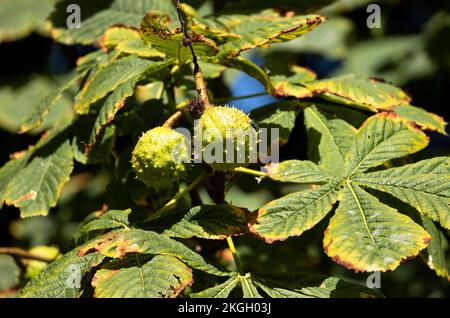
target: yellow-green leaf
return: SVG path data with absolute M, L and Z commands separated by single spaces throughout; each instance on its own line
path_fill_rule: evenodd
M 260 128 L 266 128 L 265 132 L 261 132 L 261 134 L 267 133 L 267 140 L 271 140 L 271 142 L 275 142 L 274 136 L 268 134 L 272 128 L 277 129 L 279 142 L 282 145 L 288 142 L 290 134 L 294 128 L 297 116 L 301 109 L 300 101 L 295 100 L 286 100 L 288 101 L 277 102 L 257 108 L 251 111 L 250 116 Z
M 274 180 L 283 182 L 302 183 L 322 183 L 328 181 L 332 181 L 334 178 L 330 172 L 322 168 L 310 161 L 292 160 L 288 160 L 280 163 L 271 163 L 267 164 L 264 168 L 266 172 L 267 176 Z
M 395 113 L 401 117 L 418 125 L 423 129 L 428 130 L 433 130 L 438 132 L 442 134 L 446 134 L 445 128 L 446 124 L 445 120 L 441 117 L 418 107 L 410 105 L 400 105 L 392 109 Z
M 58 101 L 62 96 L 64 92 L 72 86 L 79 79 L 80 75 L 75 75 L 70 79 L 63 84 L 53 89 L 49 95 L 48 95 L 37 104 L 33 110 L 23 121 L 21 125 L 20 132 L 23 133 L 39 127 L 41 126 L 44 120 L 44 117 L 48 114 L 51 109 Z
M 128 267 L 119 269 L 102 269 L 96 272 L 92 280 L 92 285 L 95 289 L 94 294 L 95 298 L 176 298 L 185 287 L 191 285 L 193 281 L 192 273 L 191 269 L 175 257 L 166 255 L 158 255 L 146 263 L 143 264 L 136 253 L 137 262 L 137 266 Z
M 130 226 L 128 218 L 130 213 L 131 213 L 131 209 L 124 210 L 110 210 L 103 214 L 91 220 L 87 223 L 82 226 L 75 234 L 75 240 L 79 241 L 80 238 L 84 238 L 89 236 L 92 232 L 120 228 L 127 228 Z
M 250 16 L 242 15 L 234 15 L 227 18 L 228 21 L 219 21 L 227 25 L 230 32 L 239 35 L 238 39 L 228 41 L 219 47 L 218 59 L 223 59 L 236 57 L 243 51 L 268 44 L 273 43 L 286 42 L 297 38 L 319 25 L 325 18 L 317 15 L 297 16 L 289 18 L 273 16 L 257 15 Z
M 450 229 L 450 157 L 438 157 L 431 159 L 423 160 L 415 163 L 385 170 L 369 173 L 355 175 L 353 180 L 364 186 L 372 188 L 386 192 L 409 204 L 415 208 L 421 213 L 440 223 L 443 227 Z
M 413 127 L 398 116 L 385 113 L 380 113 L 369 118 L 358 131 L 355 142 L 349 150 L 345 158 L 345 168 L 344 174 L 348 176 L 365 171 L 371 167 L 375 167 L 395 158 L 399 158 L 419 151 L 426 147 L 428 143 L 428 137 L 421 131 Z
M 331 101 L 372 111 L 385 110 L 391 107 L 410 103 L 410 97 L 403 91 L 395 86 L 372 79 L 359 78 L 352 75 L 346 75 L 340 77 L 315 81 L 307 83 L 307 87 L 317 96 Z
M 259 209 L 254 223 L 250 225 L 250 230 L 258 236 L 262 238 L 269 243 L 279 240 L 284 240 L 291 236 L 299 236 L 305 231 L 311 228 L 324 218 L 326 214 L 330 211 L 337 198 L 339 186 L 339 182 L 335 181 L 324 185 L 318 188 L 290 194 L 270 202 Z
M 34 153 L 32 158 L 28 165 L 15 176 L 8 184 L 4 198 L 7 205 L 13 205 L 20 209 L 22 218 L 40 215 L 47 215 L 50 209 L 55 206 L 60 195 L 63 185 L 68 181 L 73 168 L 73 156 L 69 141 L 65 141 L 50 153 L 46 149 Z
M 189 266 L 217 276 L 230 276 L 230 274 L 221 271 L 209 264 L 205 262 L 201 256 L 188 248 L 184 245 L 166 236 L 150 231 L 146 231 L 138 229 L 125 229 L 111 232 L 100 237 L 83 246 L 79 251 L 79 255 L 84 255 L 92 252 L 97 251 L 103 255 L 114 258 L 121 258 L 129 253 L 156 254 L 170 255 L 178 258 Z
M 421 227 L 415 223 L 411 219 L 392 208 L 383 204 L 379 200 L 363 190 L 358 186 L 347 182 L 347 187 L 341 192 L 341 201 L 338 208 L 333 216 L 325 233 L 323 243 L 326 253 L 336 262 L 350 269 L 357 271 L 381 271 L 394 270 L 404 259 L 416 256 L 419 252 L 427 246 L 430 240 L 430 235 Z

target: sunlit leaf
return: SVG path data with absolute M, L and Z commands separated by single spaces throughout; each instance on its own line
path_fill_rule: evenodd
M 369 118 L 358 131 L 355 142 L 348 151 L 345 160 L 345 165 L 344 174 L 350 176 L 356 173 L 363 172 L 372 167 L 375 167 L 389 160 L 402 157 L 419 151 L 426 147 L 428 143 L 428 139 L 426 135 L 418 129 L 414 128 L 402 119 L 397 116 L 382 113 Z
M 331 219 L 325 234 L 323 243 L 326 253 L 338 263 L 350 269 L 357 271 L 383 271 L 395 269 L 403 259 L 416 256 L 418 252 L 425 248 L 430 240 L 429 234 L 421 227 L 415 223 L 408 217 L 383 204 L 377 199 L 357 186 L 349 182 L 341 194 L 342 198 L 335 214 Z
M 95 289 L 94 296 L 98 298 L 174 298 L 187 286 L 193 283 L 192 270 L 175 257 L 166 255 L 158 255 L 149 261 L 142 264 L 137 254 L 137 266 L 128 267 L 120 269 L 102 269 L 96 272 L 91 283 Z
M 21 210 L 21 217 L 29 217 L 39 215 L 47 215 L 50 209 L 56 205 L 63 186 L 68 180 L 73 169 L 73 158 L 70 143 L 67 141 L 59 145 L 54 149 L 49 149 L 54 151 L 49 153 L 48 150 L 34 153 L 33 157 L 27 166 L 18 172 L 16 176 L 9 182 L 4 197 L 6 204 L 15 206 Z

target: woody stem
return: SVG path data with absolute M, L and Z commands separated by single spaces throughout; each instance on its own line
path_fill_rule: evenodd
M 194 76 L 196 84 L 197 93 L 205 108 L 209 108 L 212 107 L 207 92 L 204 76 L 198 63 L 196 55 L 189 35 L 186 29 L 186 24 L 182 16 L 181 10 L 179 6 L 181 1 L 177 0 L 176 5 L 178 16 L 184 36 L 185 40 L 184 45 L 189 47 L 192 55 L 194 67 Z

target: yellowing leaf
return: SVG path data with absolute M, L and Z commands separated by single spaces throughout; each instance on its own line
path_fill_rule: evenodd
M 55 206 L 60 195 L 63 185 L 68 181 L 73 168 L 73 157 L 69 141 L 66 141 L 57 147 L 52 153 L 43 152 L 35 152 L 29 164 L 14 177 L 8 185 L 4 195 L 4 199 L 7 205 L 13 205 L 21 210 L 21 217 L 28 217 L 40 215 L 47 215 L 50 209 Z
M 82 255 L 97 251 L 103 255 L 114 258 L 122 258 L 129 253 L 155 254 L 161 254 L 170 255 L 178 258 L 189 266 L 217 276 L 228 276 L 230 275 L 217 269 L 213 266 L 205 262 L 201 256 L 180 243 L 166 236 L 150 231 L 146 231 L 138 229 L 126 229 L 124 230 L 117 230 L 104 235 L 80 248 L 79 254 Z
M 290 18 L 272 16 L 258 15 L 251 16 L 239 15 L 235 15 L 227 17 L 228 21 L 223 21 L 224 17 L 220 22 L 226 25 L 231 32 L 239 35 L 238 39 L 228 41 L 219 47 L 218 59 L 224 59 L 236 57 L 243 51 L 268 44 L 273 43 L 286 42 L 297 38 L 320 24 L 324 18 L 316 15 L 298 16 Z
M 262 238 L 269 243 L 278 240 L 284 240 L 291 236 L 299 236 L 305 231 L 311 228 L 324 218 L 327 213 L 331 210 L 333 204 L 336 203 L 339 186 L 339 182 L 331 182 L 316 189 L 292 193 L 276 200 L 270 202 L 261 208 L 259 210 L 254 223 L 250 225 L 250 230 L 258 236 Z
M 426 247 L 430 240 L 430 235 L 421 227 L 415 223 L 408 217 L 399 213 L 394 209 L 383 204 L 374 197 L 357 186 L 348 182 L 346 187 L 341 194 L 341 202 L 326 231 L 323 243 L 326 253 L 338 263 L 350 269 L 357 271 L 381 271 L 394 270 L 400 263 L 404 259 L 416 256 L 418 252 Z
M 158 255 L 142 265 L 138 255 L 136 255 L 137 261 L 137 266 L 128 267 L 119 269 L 102 269 L 96 272 L 95 276 L 93 277 L 92 284 L 95 289 L 94 296 L 98 298 L 175 298 L 187 286 L 193 283 L 192 270 L 175 257 L 164 255 Z
M 428 130 L 432 130 L 437 131 L 442 134 L 446 134 L 445 128 L 446 124 L 445 120 L 441 117 L 418 107 L 410 105 L 400 105 L 392 109 L 395 113 L 401 117 L 418 125 L 423 129 Z
M 353 180 L 362 185 L 382 191 L 386 192 L 409 204 L 415 208 L 421 213 L 440 223 L 444 227 L 450 230 L 450 158 L 446 157 L 439 157 L 431 159 L 423 160 L 416 163 L 403 166 L 375 172 L 355 175 Z
M 426 135 L 418 129 L 413 127 L 397 116 L 383 113 L 381 113 L 369 118 L 358 131 L 355 142 L 349 150 L 345 158 L 345 169 L 344 174 L 348 176 L 365 171 L 371 167 L 375 167 L 388 161 L 395 158 L 399 158 L 419 151 L 426 147 L 428 143 L 428 139 Z
M 323 169 L 310 161 L 291 160 L 287 160 L 280 163 L 270 163 L 266 165 L 264 169 L 265 169 L 267 176 L 274 180 L 283 182 L 304 183 L 318 183 L 322 182 L 331 181 L 334 179 L 329 171 Z
M 391 107 L 410 103 L 410 97 L 403 91 L 395 86 L 372 79 L 360 78 L 350 75 L 316 81 L 307 83 L 307 87 L 316 95 L 325 99 L 376 112 L 376 111 L 388 109 Z

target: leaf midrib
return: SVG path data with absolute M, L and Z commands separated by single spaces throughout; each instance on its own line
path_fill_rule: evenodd
M 360 202 L 351 184 L 351 182 L 352 181 L 348 180 L 346 182 L 349 189 L 354 199 L 357 204 L 358 208 L 364 223 L 366 229 L 368 234 L 380 257 L 382 257 L 382 255 L 380 251 L 376 242 L 373 237 L 369 227 Z

